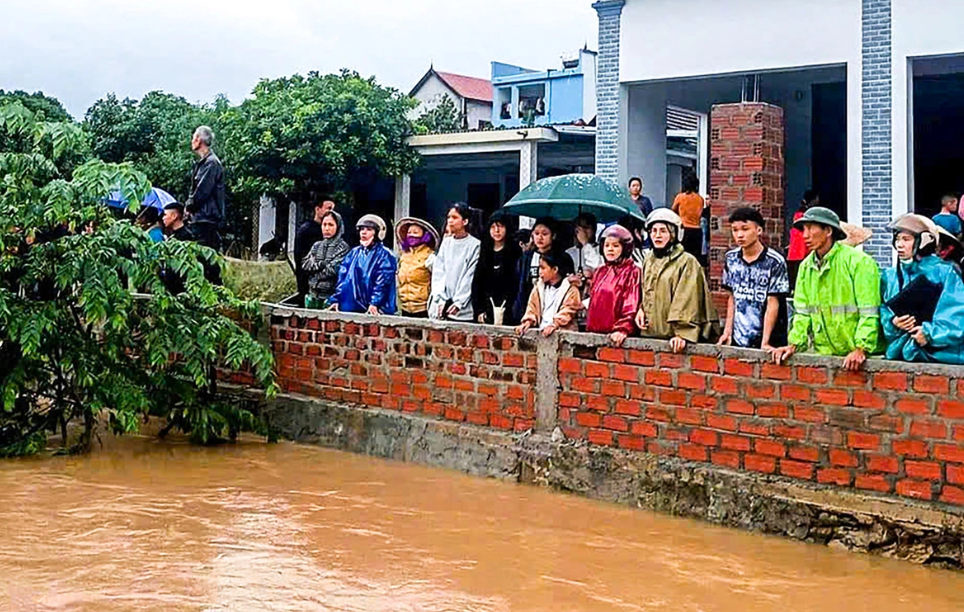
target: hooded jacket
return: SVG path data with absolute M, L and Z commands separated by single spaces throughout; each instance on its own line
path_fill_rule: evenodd
M 551 324 L 560 330 L 578 331 L 576 316 L 583 307 L 579 289 L 571 285 L 567 279 L 563 279 L 559 287 L 558 303 L 554 305 L 552 320 L 544 320 L 544 316 L 549 305 L 546 301 L 546 285 L 540 279 L 530 293 L 525 314 L 522 318 L 522 323 L 529 322 L 534 326 L 543 329 Z
M 329 304 L 337 304 L 342 312 L 363 313 L 373 304 L 383 314 L 394 315 L 397 310 L 396 285 L 396 272 L 397 264 L 394 256 L 380 241 L 376 240 L 368 247 L 361 245 L 351 249 L 340 265 L 337 288 L 328 300 Z
M 598 268 L 593 278 L 587 318 L 587 331 L 591 333 L 605 333 L 621 332 L 632 336 L 636 331 L 635 316 L 639 308 L 641 288 L 640 279 L 640 271 L 631 257 L 626 257 L 615 263 L 607 263 Z
M 641 307 L 646 316 L 647 328 L 641 332 L 644 337 L 667 339 L 678 336 L 689 342 L 712 341 L 718 336 L 719 320 L 713 304 L 704 272 L 698 261 L 693 255 L 686 253 L 681 244 L 675 243 L 664 257 L 658 257 L 651 251 L 647 251 L 643 260 L 641 280 L 642 290 Z
M 964 285 L 953 264 L 941 260 L 935 256 L 925 256 L 921 260 L 908 263 L 898 263 L 902 270 L 905 287 L 919 276 L 923 276 L 928 280 L 943 287 L 932 321 L 920 323 L 929 342 L 925 347 L 919 346 L 909 334 L 893 325 L 894 313 L 885 303 L 902 291 L 896 268 L 884 270 L 882 277 L 882 293 L 883 303 L 880 307 L 880 317 L 884 336 L 887 343 L 886 354 L 887 359 L 911 362 L 932 362 L 950 364 L 964 364 Z
M 400 309 L 404 312 L 414 314 L 419 314 L 427 311 L 431 288 L 432 278 L 432 271 L 436 257 L 432 248 L 427 244 L 422 244 L 409 251 L 402 251 L 399 258 L 398 279 L 398 296 Z
M 818 264 L 816 252 L 811 252 L 801 264 L 794 293 L 794 314 L 788 342 L 801 351 L 811 347 L 815 352 L 825 355 L 845 356 L 860 347 L 868 354 L 879 353 L 879 332 L 881 296 L 880 289 L 880 271 L 874 259 L 857 249 L 837 242 Z
M 336 222 L 337 228 L 336 234 L 331 238 L 322 238 L 314 243 L 302 263 L 302 268 L 308 275 L 308 281 L 311 294 L 317 299 L 326 300 L 331 296 L 337 286 L 340 267 L 350 248 L 343 238 L 344 231 L 343 220 L 337 212 L 332 211 L 332 215 Z

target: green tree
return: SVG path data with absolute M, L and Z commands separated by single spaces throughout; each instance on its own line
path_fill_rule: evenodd
M 38 114 L 42 113 L 44 120 L 58 122 L 72 122 L 73 119 L 59 100 L 53 97 L 47 96 L 40 91 L 31 94 L 21 90 L 6 92 L 0 88 L 0 106 L 18 101 L 33 113 Z
M 415 102 L 396 90 L 379 85 L 374 78 L 367 79 L 345 69 L 339 74 L 322 75 L 315 72 L 283 78 L 262 80 L 242 104 L 226 111 L 221 117 L 220 127 L 224 135 L 224 157 L 230 160 L 233 192 L 237 201 L 255 204 L 262 194 L 306 204 L 320 193 L 336 191 L 351 192 L 353 186 L 379 176 L 397 176 L 411 172 L 418 164 L 418 154 L 406 144 L 406 139 L 414 133 L 414 125 L 407 117 Z
M 257 320 L 259 305 L 238 300 L 228 290 L 211 285 L 204 277 L 202 261 L 214 266 L 223 263 L 212 250 L 176 241 L 154 244 L 143 231 L 126 221 L 115 220 L 101 199 L 118 186 L 134 207 L 151 185 L 130 163 L 112 164 L 96 159 L 76 166 L 72 160 L 85 151 L 86 136 L 78 124 L 45 122 L 19 102 L 0 107 L 0 133 L 7 135 L 0 156 L 0 408 L 0 455 L 25 454 L 41 449 L 46 433 L 60 429 L 66 442 L 67 422 L 77 419 L 85 425 L 77 448 L 88 447 L 98 418 L 104 414 L 115 432 L 134 432 L 145 415 L 160 415 L 201 443 L 236 436 L 241 430 L 259 427 L 252 413 L 216 398 L 212 389 L 214 365 L 250 369 L 259 385 L 273 393 L 272 354 L 241 326 Z M 167 288 L 180 283 L 186 288 L 175 296 Z M 128 287 L 144 292 L 136 296 Z
M 90 135 L 92 151 L 98 158 L 111 163 L 131 162 L 135 168 L 145 173 L 154 185 L 169 192 L 181 201 L 186 200 L 191 188 L 191 168 L 195 159 L 189 146 L 192 133 L 198 125 L 206 124 L 215 126 L 218 112 L 215 107 L 208 107 L 192 104 L 182 97 L 158 91 L 147 93 L 140 101 L 130 99 L 118 100 L 113 93 L 94 103 L 85 114 L 84 129 Z
M 455 103 L 449 95 L 445 94 L 437 104 L 420 115 L 415 122 L 417 129 L 420 133 L 448 133 L 460 131 L 462 127 L 462 117 Z

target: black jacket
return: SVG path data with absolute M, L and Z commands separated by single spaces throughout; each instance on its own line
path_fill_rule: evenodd
M 521 252 L 513 243 L 506 244 L 502 251 L 496 253 L 491 242 L 486 240 L 482 247 L 474 279 L 473 296 L 473 306 L 476 317 L 482 313 L 486 313 L 486 323 L 493 324 L 493 311 L 491 299 L 497 305 L 505 302 L 505 325 L 515 324 L 515 304 L 519 288 L 518 269 Z
M 209 154 L 195 163 L 192 172 L 192 192 L 186 204 L 186 210 L 192 214 L 192 223 L 205 223 L 220 224 L 224 216 L 225 194 L 224 169 L 219 159 L 212 151 Z

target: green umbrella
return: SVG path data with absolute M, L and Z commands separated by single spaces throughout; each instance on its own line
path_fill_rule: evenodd
M 600 223 L 609 223 L 629 215 L 643 221 L 646 219 L 632 200 L 627 190 L 620 186 L 595 175 L 587 174 L 571 174 L 543 179 L 531 184 L 510 200 L 503 208 L 508 213 L 532 217 L 551 217 L 558 220 L 571 221 L 582 213 L 592 213 Z

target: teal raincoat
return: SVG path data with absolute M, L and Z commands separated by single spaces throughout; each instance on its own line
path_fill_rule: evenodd
M 925 256 L 918 262 L 898 263 L 902 268 L 905 286 L 921 275 L 931 282 L 944 286 L 932 321 L 922 323 L 923 331 L 929 342 L 927 346 L 921 348 L 909 334 L 895 327 L 893 321 L 895 315 L 885 303 L 880 307 L 882 329 L 887 342 L 886 357 L 892 360 L 954 364 L 964 364 L 964 283 L 953 264 L 944 261 L 935 256 Z M 884 303 L 896 296 L 900 291 L 897 268 L 884 270 L 882 281 L 882 296 Z

